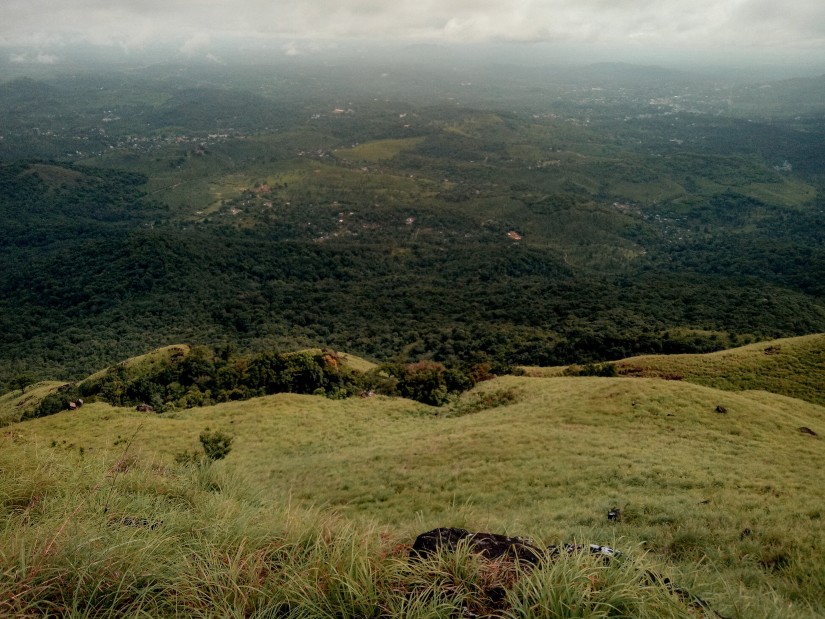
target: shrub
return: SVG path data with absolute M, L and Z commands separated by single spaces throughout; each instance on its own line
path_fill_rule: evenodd
M 473 387 L 475 383 L 473 376 L 457 368 L 446 368 L 443 364 L 426 360 L 411 364 L 403 365 L 390 363 L 379 368 L 388 375 L 396 379 L 395 389 L 399 395 L 430 405 L 439 406 L 447 403 L 449 394 L 463 391 Z
M 519 398 L 516 390 L 511 387 L 507 388 L 471 394 L 469 397 L 463 397 L 452 404 L 451 409 L 448 414 L 450 416 L 460 416 L 509 405 L 516 403 Z
M 68 409 L 70 402 L 74 401 L 78 398 L 79 394 L 77 387 L 73 384 L 68 384 L 61 387 L 55 392 L 49 394 L 43 398 L 35 410 L 26 415 L 24 418 L 39 417 L 48 416 Z
M 199 439 L 204 451 L 206 457 L 213 461 L 219 460 L 225 458 L 231 450 L 232 437 L 220 431 L 211 431 L 207 428 L 200 434 Z
M 563 373 L 567 376 L 588 376 L 609 377 L 613 377 L 617 376 L 617 371 L 614 363 L 609 363 L 593 364 L 592 363 L 582 366 L 572 365 Z

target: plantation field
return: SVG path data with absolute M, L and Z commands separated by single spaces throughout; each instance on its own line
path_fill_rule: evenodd
M 423 138 L 409 138 L 405 139 L 380 140 L 357 145 L 348 149 L 340 149 L 336 151 L 336 155 L 357 161 L 376 162 L 393 158 L 405 150 L 411 149 L 423 142 Z

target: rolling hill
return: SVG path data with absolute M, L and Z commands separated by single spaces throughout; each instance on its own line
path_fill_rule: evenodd
M 614 362 L 617 374 L 622 376 L 657 378 L 668 380 L 680 380 L 724 390 L 738 391 L 745 390 L 762 390 L 795 398 L 825 406 L 825 334 L 814 335 L 780 339 L 704 354 L 648 355 L 628 358 Z M 580 372 L 581 366 L 571 367 L 524 367 L 528 375 L 538 377 L 561 376 Z
M 759 390 L 727 391 L 683 381 L 644 378 L 550 377 L 510 376 L 484 382 L 448 407 L 434 408 L 406 400 L 378 396 L 335 401 L 320 397 L 283 394 L 158 415 L 93 402 L 76 411 L 14 424 L 5 430 L 3 451 L 27 462 L 24 485 L 61 463 L 98 470 L 99 487 L 89 480 L 74 500 L 84 505 L 83 531 L 92 526 L 109 492 L 125 503 L 118 516 L 158 521 L 161 534 L 169 525 L 177 531 L 211 504 L 258 523 L 289 504 L 298 510 L 317 509 L 338 519 L 332 529 L 386 537 L 389 544 L 408 543 L 417 533 L 439 525 L 526 535 L 552 545 L 573 539 L 611 545 L 659 567 L 713 604 L 725 617 L 813 617 L 823 613 L 825 547 L 820 536 L 824 493 L 819 474 L 824 464 L 825 407 L 763 390 L 775 380 L 768 373 Z M 196 500 L 184 513 L 174 506 L 186 496 L 174 458 L 197 447 L 198 435 L 207 427 L 233 436 L 229 457 L 202 472 L 225 481 L 212 481 L 214 498 Z M 704 367 L 721 372 L 739 390 L 738 373 L 763 360 L 766 343 L 706 358 Z M 65 492 L 64 482 L 53 479 L 41 490 L 37 507 L 6 489 L 4 503 L 7 513 L 36 520 L 54 496 Z M 816 351 L 820 337 L 769 343 L 788 354 L 795 350 Z M 125 456 L 136 471 L 107 477 L 100 468 Z M 22 533 L 12 526 L 2 543 L 7 550 Z M 623 512 L 620 523 L 608 522 L 606 512 L 616 506 Z M 243 527 L 226 552 L 242 552 Z M 136 531 L 133 540 L 154 539 L 155 533 Z M 55 533 L 40 530 L 40 548 Z M 651 373 L 659 359 L 643 360 Z M 691 358 L 693 368 L 703 367 L 700 358 Z M 673 370 L 662 361 L 661 373 Z

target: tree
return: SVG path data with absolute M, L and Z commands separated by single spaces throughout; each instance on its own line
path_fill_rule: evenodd
M 21 393 L 24 393 L 26 387 L 31 385 L 37 381 L 36 377 L 32 373 L 26 372 L 18 375 L 13 378 L 12 383 L 13 388 L 21 389 Z

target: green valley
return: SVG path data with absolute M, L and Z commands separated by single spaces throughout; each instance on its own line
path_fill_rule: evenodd
M 313 63 L 288 44 L 280 62 L 74 65 L 14 53 L 0 67 L 0 570 L 0 616 L 18 617 L 471 618 L 811 619 L 825 615 L 825 549 L 822 537 L 825 413 L 825 118 L 820 77 L 773 81 L 610 63 L 565 68 L 460 57 L 446 64 L 340 55 Z M 470 544 L 411 557 L 415 536 L 440 526 L 518 537 L 539 553 L 534 565 L 511 554 L 491 558 Z
M 457 92 L 447 75 L 432 73 L 433 95 L 426 101 L 415 95 L 416 79 L 384 82 L 380 100 L 354 87 L 347 71 L 301 82 L 286 68 L 230 71 L 155 67 L 144 71 L 139 98 L 133 82 L 115 73 L 43 80 L 17 79 L 5 83 L 0 110 L 9 121 L 0 148 L 0 217 L 3 227 L 0 315 L 0 384 L 25 371 L 69 380 L 151 346 L 187 341 L 217 346 L 232 342 L 247 351 L 332 346 L 377 360 L 457 359 L 480 354 L 504 363 L 547 365 L 613 359 L 639 353 L 703 352 L 765 338 L 799 335 L 825 330 L 821 149 L 822 128 L 794 117 L 744 121 L 720 99 L 715 109 L 685 108 L 688 94 L 714 93 L 715 82 L 661 83 L 661 92 L 682 92 L 682 103 L 660 102 L 650 84 L 611 86 L 600 70 L 541 83 L 515 73 L 507 98 L 494 88 Z M 45 97 L 54 105 L 46 117 L 32 105 Z

